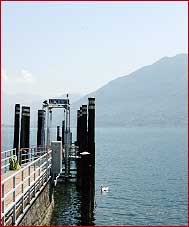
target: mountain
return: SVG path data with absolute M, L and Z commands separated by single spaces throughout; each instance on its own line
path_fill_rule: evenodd
M 165 57 L 151 65 L 146 66 L 130 74 L 111 81 L 104 86 L 94 92 L 82 97 L 80 94 L 76 94 L 70 95 L 71 107 L 71 125 L 75 127 L 76 125 L 76 112 L 82 104 L 87 104 L 87 99 L 90 95 L 96 97 L 96 127 L 136 127 L 140 126 L 149 127 L 182 127 L 187 125 L 187 120 L 188 74 L 187 63 L 188 61 L 187 54 L 180 54 L 173 57 Z M 2 110 L 3 118 L 2 125 L 13 125 L 14 117 L 14 107 L 15 103 L 25 104 L 31 106 L 31 126 L 35 127 L 37 124 L 37 109 L 40 109 L 45 98 L 37 96 L 23 95 L 18 95 L 14 96 L 3 94 L 3 112 Z M 62 110 L 53 110 L 53 126 L 60 125 L 62 120 L 63 112 Z M 66 94 L 61 96 L 53 98 L 65 98 Z
M 187 126 L 187 99 L 188 95 L 187 90 L 188 83 L 187 54 L 180 54 L 173 57 L 165 57 L 151 65 L 146 66 L 128 75 L 113 80 L 93 93 L 89 94 L 73 104 L 72 111 L 72 123 L 75 127 L 76 110 L 83 104 L 87 103 L 87 99 L 90 95 L 96 97 L 96 127 L 136 127 L 140 126 L 155 127 L 168 127 Z

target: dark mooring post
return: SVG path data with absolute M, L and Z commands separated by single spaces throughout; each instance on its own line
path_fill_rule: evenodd
M 30 107 L 24 106 L 22 108 L 21 124 L 21 128 L 20 143 L 20 148 L 29 148 L 30 130 Z M 21 157 L 26 160 L 28 159 L 28 153 L 26 150 L 25 153 L 23 153 Z
M 83 130 L 82 126 L 83 124 L 82 111 L 82 107 L 80 107 L 80 111 L 79 126 L 79 153 L 81 153 L 83 149 L 83 142 L 82 138 Z
M 77 145 L 79 149 L 77 153 L 78 158 L 77 159 L 77 163 L 76 161 L 77 165 L 77 184 L 78 190 L 81 186 L 81 164 L 80 149 L 80 137 L 81 139 L 80 133 L 81 129 L 80 131 L 80 119 L 81 121 L 80 114 L 80 110 L 77 110 L 77 140 L 76 145 Z
M 82 150 L 83 148 L 82 152 L 87 152 L 87 146 L 88 148 L 87 144 L 88 140 L 87 142 L 87 105 L 82 105 Z
M 61 141 L 60 132 L 60 126 L 57 126 L 57 141 Z
M 89 180 L 90 170 L 89 172 L 90 160 L 90 155 L 87 151 L 87 105 L 82 105 L 80 114 L 79 115 L 79 126 L 78 130 L 79 132 L 79 136 L 80 152 L 80 157 L 78 160 L 78 169 L 77 167 L 79 179 L 78 180 L 80 185 L 82 189 L 82 191 L 86 189 L 88 190 L 87 184 L 90 183 Z
M 93 97 L 89 98 L 88 99 L 88 151 L 91 155 L 92 174 L 92 177 L 95 178 L 95 98 L 91 98 Z
M 79 144 L 79 122 L 80 118 L 79 120 L 80 116 L 80 110 L 77 110 L 77 132 L 76 130 L 77 134 L 76 143 L 77 147 Z
M 64 138 L 65 126 L 65 120 L 63 120 L 62 123 L 62 148 L 64 146 L 65 142 Z
M 91 98 L 93 97 L 89 98 L 88 99 L 88 151 L 90 154 L 91 158 L 90 163 L 91 163 L 91 167 L 89 173 L 90 171 L 90 195 L 89 193 L 91 204 L 91 209 L 95 208 L 94 207 L 95 186 L 95 98 Z
M 86 194 L 83 193 L 81 197 L 81 224 L 79 225 L 84 226 L 93 226 L 95 225 L 94 220 L 95 220 L 94 217 L 94 209 L 91 203 L 91 200 L 89 196 L 88 197 L 88 193 Z
M 15 104 L 15 111 L 14 126 L 14 135 L 13 148 L 16 148 L 16 153 L 18 159 L 19 151 L 19 137 L 20 121 L 20 104 Z
M 89 175 L 90 171 L 90 153 L 86 152 L 82 152 L 81 155 L 81 174 L 82 192 L 86 193 L 87 192 L 90 190 L 90 173 Z
M 43 147 L 45 144 L 45 110 L 38 110 L 38 121 L 37 136 L 37 147 Z
M 81 224 L 85 226 L 94 225 L 93 221 L 94 217 L 93 218 L 94 202 L 94 179 L 91 179 L 91 169 L 92 171 L 91 164 L 91 154 L 87 152 L 82 152 L 81 155 L 81 167 L 82 165 L 81 172 L 82 177 L 81 182 Z

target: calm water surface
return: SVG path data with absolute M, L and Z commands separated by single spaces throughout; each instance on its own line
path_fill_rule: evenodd
M 187 158 L 187 129 L 179 128 L 119 128 L 96 128 L 96 191 L 95 204 L 93 225 L 187 225 Z M 56 225 L 82 225 L 81 216 L 82 202 L 80 193 L 78 193 L 74 184 L 70 184 L 66 186 L 59 185 L 54 192 L 55 204 L 54 217 L 51 224 Z M 3 128 L 3 149 L 9 149 L 12 145 L 13 136 L 12 133 L 12 128 Z M 36 130 L 31 128 L 31 144 L 36 144 Z M 109 186 L 109 192 L 101 194 L 100 189 L 101 184 Z M 53 131 L 55 139 L 56 128 Z

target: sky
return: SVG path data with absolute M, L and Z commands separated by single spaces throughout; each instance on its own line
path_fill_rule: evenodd
M 3 88 L 3 93 L 14 95 L 20 94 L 35 95 L 49 98 L 67 93 L 73 93 L 86 94 L 96 90 L 110 81 L 121 76 L 127 75 L 143 66 L 151 64 L 163 57 L 188 52 L 188 35 L 187 2 L 54 2 L 2 2 L 2 60 L 1 73 Z

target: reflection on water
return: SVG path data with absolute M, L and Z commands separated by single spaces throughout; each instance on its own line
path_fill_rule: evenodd
M 82 196 L 81 209 L 81 220 L 79 224 L 79 225 L 84 226 L 91 226 L 95 225 L 94 220 L 95 222 L 94 215 L 94 200 L 92 201 L 89 196 Z
M 54 190 L 54 199 L 55 205 L 51 222 L 51 225 L 62 225 L 70 225 L 79 226 L 94 225 L 94 193 L 93 195 L 89 189 L 88 192 L 84 191 L 79 191 L 75 183 L 71 183 L 65 184 L 59 183 Z

